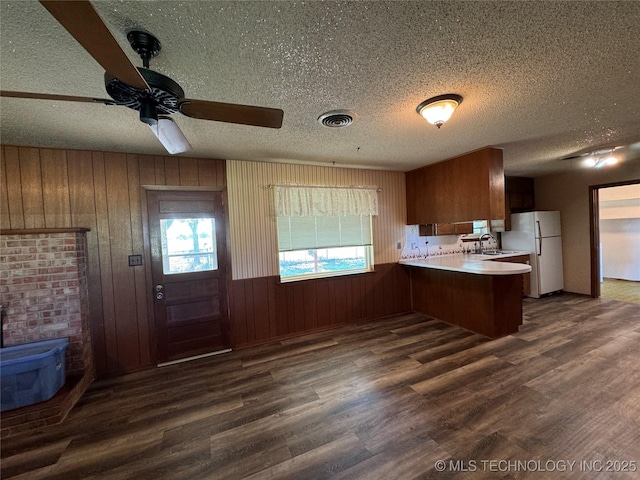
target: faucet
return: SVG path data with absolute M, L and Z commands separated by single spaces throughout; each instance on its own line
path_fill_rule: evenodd
M 483 250 L 483 240 L 490 238 L 495 240 L 495 239 L 491 233 L 483 233 L 479 238 L 479 249 L 478 253 L 482 254 Z

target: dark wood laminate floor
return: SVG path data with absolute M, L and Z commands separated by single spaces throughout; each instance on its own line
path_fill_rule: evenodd
M 554 478 L 638 478 L 638 472 L 605 472 L 608 466 L 617 471 L 626 465 L 611 461 L 640 463 L 640 305 L 567 294 L 540 300 L 525 299 L 525 322 L 519 333 L 493 341 L 421 315 L 412 314 L 339 329 L 93 384 L 63 424 L 35 433 L 13 437 L 2 441 L 2 478 L 55 479 L 93 478 L 178 479 L 273 479 Z M 446 460 L 445 472 L 437 472 L 437 460 Z

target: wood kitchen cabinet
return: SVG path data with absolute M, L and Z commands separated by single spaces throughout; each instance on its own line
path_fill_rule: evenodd
M 419 235 L 422 236 L 455 235 L 468 234 L 473 233 L 473 222 L 465 222 L 463 223 L 443 223 L 419 225 Z
M 507 176 L 505 179 L 505 205 L 506 209 L 505 230 L 511 230 L 511 219 L 510 217 L 512 213 L 519 213 L 533 211 L 535 210 L 535 202 L 534 179 L 527 177 L 519 177 Z
M 530 255 L 520 255 L 516 256 L 503 258 L 493 260 L 491 261 L 505 262 L 516 263 L 520 263 L 530 265 Z M 523 281 L 523 296 L 528 296 L 531 290 L 530 287 L 530 273 L 522 273 Z
M 411 278 L 412 306 L 413 311 L 450 323 L 491 338 L 497 338 L 517 332 L 523 320 L 520 275 L 483 275 L 417 267 L 410 267 Z
M 407 224 L 447 224 L 480 220 L 505 220 L 505 198 L 502 150 L 488 147 L 414 170 L 406 172 L 407 220 Z
M 506 202 L 511 213 L 519 213 L 531 211 L 535 210 L 535 200 L 534 179 L 527 177 L 519 177 L 507 176 L 505 179 Z

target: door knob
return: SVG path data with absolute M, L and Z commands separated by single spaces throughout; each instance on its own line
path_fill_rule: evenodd
M 157 300 L 161 300 L 164 298 L 164 294 L 162 291 L 164 287 L 160 284 L 159 284 L 154 287 L 155 292 L 155 296 Z

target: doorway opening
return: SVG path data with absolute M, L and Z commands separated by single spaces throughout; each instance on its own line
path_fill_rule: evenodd
M 640 252 L 637 247 L 640 243 L 640 179 L 628 182 L 594 186 L 590 187 L 591 239 L 591 293 L 594 298 L 599 297 L 635 303 L 640 303 Z

